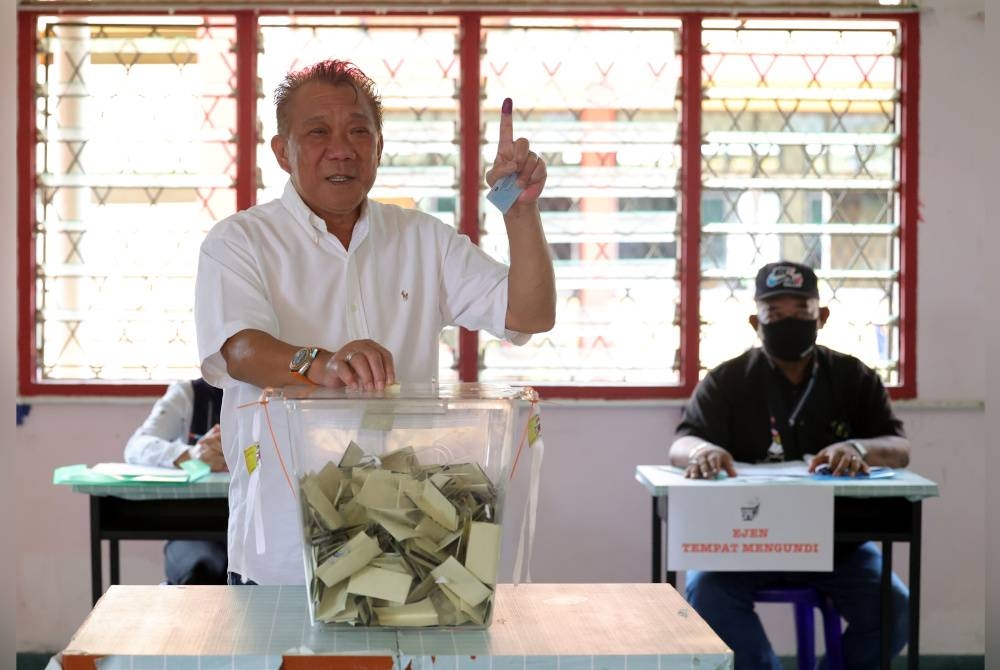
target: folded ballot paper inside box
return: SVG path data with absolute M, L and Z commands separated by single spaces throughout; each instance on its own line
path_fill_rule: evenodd
M 527 389 L 467 384 L 447 385 L 401 385 L 371 395 L 324 389 L 283 391 L 302 523 L 309 612 L 313 622 L 360 627 L 487 627 L 491 621 L 500 547 L 506 477 L 509 473 L 514 422 L 520 401 L 533 392 Z

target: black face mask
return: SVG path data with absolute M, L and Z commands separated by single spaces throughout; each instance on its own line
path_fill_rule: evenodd
M 760 325 L 763 344 L 765 350 L 770 356 L 784 361 L 793 362 L 800 360 L 808 355 L 813 349 L 817 337 L 818 321 L 793 318 L 785 318 L 773 323 Z

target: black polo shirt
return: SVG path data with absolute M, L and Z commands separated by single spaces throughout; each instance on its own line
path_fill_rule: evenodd
M 696 388 L 686 407 L 683 418 L 676 431 L 676 437 L 692 435 L 727 449 L 736 461 L 753 463 L 765 460 L 772 441 L 772 420 L 781 437 L 785 460 L 801 459 L 804 454 L 815 454 L 826 445 L 852 438 L 859 439 L 888 435 L 905 436 L 901 422 L 894 414 L 885 388 L 876 372 L 854 357 L 817 345 L 811 373 L 800 385 L 793 385 L 769 360 L 761 348 L 754 348 L 710 371 Z M 793 423 L 788 422 L 803 396 L 805 396 Z

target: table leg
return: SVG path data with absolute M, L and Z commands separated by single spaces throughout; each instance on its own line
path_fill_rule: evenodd
M 117 585 L 121 583 L 120 578 L 119 543 L 118 539 L 109 539 L 109 585 Z
M 676 589 L 677 583 L 677 572 L 669 569 L 666 555 L 663 555 L 662 568 L 665 572 L 666 582 Z M 660 500 L 661 501 L 660 512 L 659 516 L 660 520 L 661 536 L 663 535 L 662 530 L 666 525 L 668 514 L 668 508 L 669 500 L 667 496 L 663 496 Z
M 884 670 L 889 670 L 891 661 L 890 654 L 890 633 L 893 616 L 893 607 L 891 586 L 892 564 L 892 541 L 882 541 L 882 558 L 880 588 L 881 612 L 880 653 L 880 667 Z
M 662 522 L 659 512 L 659 498 L 653 495 L 652 500 L 652 583 L 660 583 L 662 576 Z
M 912 514 L 911 538 L 909 548 L 909 635 L 907 657 L 909 670 L 917 670 L 919 666 L 919 640 L 921 580 L 922 514 L 922 502 L 918 500 L 911 504 Z
M 91 568 L 92 604 L 96 604 L 102 593 L 102 564 L 100 530 L 100 504 L 98 496 L 90 496 L 90 522 Z

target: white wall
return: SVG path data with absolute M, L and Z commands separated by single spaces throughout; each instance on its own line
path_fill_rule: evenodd
M 899 410 L 914 444 L 913 468 L 941 485 L 942 498 L 925 503 L 922 651 L 929 654 L 983 654 L 984 646 L 985 471 L 987 422 L 981 403 L 984 398 L 1000 402 L 995 389 L 987 396 L 987 370 L 1000 364 L 1000 351 L 985 344 L 1000 336 L 997 325 L 984 317 L 989 310 L 985 288 L 998 289 L 997 281 L 978 269 L 976 258 L 989 268 L 997 263 L 984 243 L 987 224 L 983 204 L 989 183 L 972 177 L 973 158 L 990 132 L 986 112 L 964 103 L 977 97 L 985 52 L 982 0 L 927 0 L 923 17 L 921 151 L 921 197 L 924 220 L 920 227 L 918 355 L 920 402 L 900 405 Z M 629 582 L 649 580 L 650 502 L 633 477 L 635 464 L 662 462 L 680 410 L 676 403 L 617 404 L 552 402 L 542 408 L 547 450 L 533 576 L 537 582 Z M 90 609 L 86 499 L 49 483 L 54 466 L 116 458 L 126 437 L 145 415 L 149 404 L 103 401 L 98 405 L 83 402 L 37 403 L 14 439 L 16 515 L 18 648 L 23 651 L 60 649 Z M 162 561 L 157 544 L 123 543 L 123 581 L 150 584 L 161 579 Z M 791 624 L 785 608 L 769 605 L 764 617 L 780 652 L 792 651 Z M 0 172 L 0 202 L 13 202 L 15 185 L 8 174 Z M 0 81 L 13 97 L 13 62 L 6 61 Z M 0 229 L 10 240 L 15 220 L 0 216 Z M 897 567 L 905 579 L 907 550 L 899 549 L 896 556 Z M 513 524 L 508 523 L 504 561 L 509 566 Z M 512 498 L 524 495 L 520 476 Z M 12 24 L 14 13 L 8 0 L 6 22 Z M 9 293 L 4 304 L 14 312 Z
M 994 486 L 987 490 L 986 510 L 986 533 L 988 544 L 986 551 L 987 574 L 986 579 L 986 669 L 1000 670 L 1000 487 Z M 995 337 L 990 337 L 987 351 L 987 378 L 985 436 L 1000 435 L 1000 344 Z M 1000 276 L 987 261 L 990 256 L 989 250 L 1000 249 L 1000 226 L 984 225 L 982 252 L 979 259 L 983 278 L 983 295 L 996 295 L 1000 289 Z M 1000 0 L 987 0 L 985 13 L 987 46 L 983 63 L 1000 63 Z M 981 147 L 978 164 L 984 169 L 980 170 L 980 188 L 983 195 L 993 186 L 992 175 L 984 168 L 992 163 L 990 157 L 1000 155 L 1000 134 L 992 133 Z M 1000 75 L 993 68 L 983 67 L 984 87 L 980 109 L 984 115 L 988 110 L 1000 108 Z M 983 330 L 988 333 L 1000 333 L 1000 313 L 996 310 L 985 310 L 988 321 Z M 987 448 L 986 471 L 991 473 L 1000 470 L 1000 450 Z M 987 216 L 987 209 L 992 205 L 984 198 L 982 202 L 983 221 L 993 223 L 996 218 Z
M 16 561 L 15 542 L 6 541 L 0 549 L 0 666 L 13 667 L 12 659 L 15 652 L 15 571 Z M 11 411 L 15 396 L 15 320 L 16 304 L 14 292 L 9 289 L 0 293 L 0 322 L 8 325 L 0 326 L 0 370 L 8 370 L 0 384 L 0 405 Z M 16 166 L 14 151 L 7 151 L 0 163 L 0 221 L 14 221 L 16 203 L 12 197 Z M 15 499 L 12 488 L 15 473 L 11 467 L 0 468 L 0 511 L 5 537 L 15 537 L 16 519 L 13 509 Z M 15 233 L 13 225 L 0 224 L 0 267 L 4 268 L 0 277 L 0 286 L 11 286 L 15 279 Z M 0 146 L 14 147 L 16 123 L 16 103 L 13 95 L 2 95 L 0 99 Z M 0 28 L 0 63 L 16 63 L 16 24 L 10 20 L 1 20 Z M 0 91 L 13 91 L 15 87 L 15 68 L 0 66 Z M 0 433 L 0 444 L 14 444 L 15 429 L 9 413 Z M 9 17 L 13 15 L 14 0 L 0 0 L 0 16 Z

